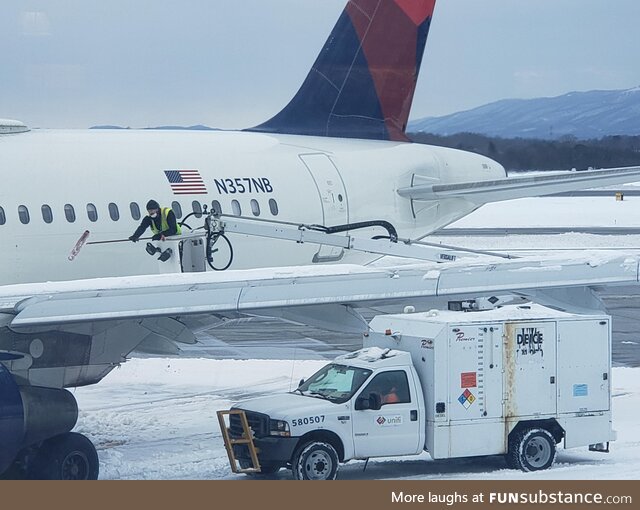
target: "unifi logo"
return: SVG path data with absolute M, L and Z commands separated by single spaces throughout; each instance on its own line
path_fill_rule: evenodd
M 398 426 L 403 424 L 403 419 L 401 415 L 397 415 L 393 416 L 379 416 L 376 420 L 377 424 L 382 427 L 391 427 Z

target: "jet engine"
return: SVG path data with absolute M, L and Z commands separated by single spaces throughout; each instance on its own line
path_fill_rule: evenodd
M 70 432 L 75 425 L 78 417 L 78 407 L 74 397 L 67 389 L 62 389 L 28 386 L 19 386 L 10 372 L 0 362 L 0 475 L 10 469 L 9 477 L 40 479 L 96 479 L 98 474 L 98 460 L 95 448 L 87 438 L 79 434 Z

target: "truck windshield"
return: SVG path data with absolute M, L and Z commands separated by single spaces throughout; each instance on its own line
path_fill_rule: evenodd
M 336 403 L 342 403 L 348 401 L 353 395 L 371 375 L 372 371 L 365 369 L 343 365 L 335 364 L 331 364 L 324 367 L 313 375 L 296 390 L 305 395 L 317 398 L 323 398 Z

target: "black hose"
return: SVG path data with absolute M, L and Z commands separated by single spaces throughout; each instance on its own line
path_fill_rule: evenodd
M 190 218 L 191 216 L 195 216 L 196 218 L 200 218 L 205 214 L 202 212 L 195 212 L 195 211 L 190 213 L 181 221 L 179 223 L 180 227 L 185 226 L 190 229 L 189 230 L 193 231 L 194 229 L 190 227 L 190 225 L 186 223 L 186 220 Z
M 215 233 L 208 231 L 206 239 L 206 256 L 207 262 L 210 268 L 216 271 L 223 271 L 229 268 L 233 261 L 234 256 L 234 252 L 233 247 L 230 241 L 225 234 L 221 232 Z M 217 250 L 212 250 L 213 246 L 217 243 L 220 237 L 224 238 L 229 248 L 229 258 L 228 262 L 224 267 L 220 268 L 213 266 L 213 255 Z
M 398 235 L 394 226 L 389 222 L 385 220 L 374 220 L 368 221 L 327 227 L 320 225 L 310 225 L 306 227 L 310 229 L 324 232 L 328 234 L 343 232 L 365 228 L 379 226 L 387 230 L 389 236 L 388 238 L 391 242 L 398 243 Z

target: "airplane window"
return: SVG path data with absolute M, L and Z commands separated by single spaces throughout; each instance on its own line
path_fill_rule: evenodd
M 6 222 L 6 218 L 4 210 L 1 206 L 0 209 L 0 225 L 4 225 Z
M 240 203 L 236 200 L 232 200 L 232 202 L 231 202 L 233 214 L 237 216 L 241 216 L 242 213 Z
M 252 199 L 250 203 L 251 205 L 251 209 L 254 216 L 259 216 L 260 214 L 260 207 L 258 202 L 254 199 Z
M 182 218 L 182 210 L 180 205 L 177 201 L 173 201 L 175 202 L 172 202 L 172 209 L 175 215 L 178 219 Z
M 212 201 L 212 211 L 216 214 L 222 214 L 222 208 L 220 202 L 216 200 Z
M 202 215 L 202 205 L 197 201 L 193 201 L 192 204 L 192 208 L 197 218 L 200 218 Z
M 137 221 L 141 219 L 141 214 L 139 206 L 136 202 L 131 202 L 130 205 L 130 209 L 132 218 Z
M 71 204 L 67 204 L 64 206 L 65 216 L 68 222 L 72 223 L 76 221 L 76 216 L 74 208 Z
M 269 202 L 269 206 L 271 213 L 273 216 L 277 216 L 279 212 L 278 206 L 277 203 L 274 199 L 270 199 Z
M 53 219 L 53 215 L 50 206 L 45 204 L 41 208 L 43 220 L 47 223 L 52 223 Z
M 98 219 L 98 215 L 97 210 L 94 204 L 88 202 L 87 207 L 87 211 L 88 219 L 93 222 L 96 222 Z
M 18 209 L 20 222 L 24 224 L 29 224 L 30 220 L 29 212 L 27 207 L 23 205 L 20 205 Z
M 108 207 L 110 216 L 113 221 L 118 221 L 120 217 L 118 208 L 116 204 L 114 203 L 109 203 Z

